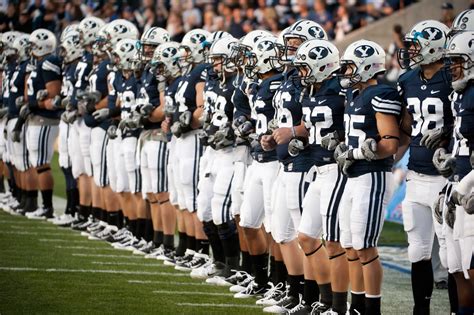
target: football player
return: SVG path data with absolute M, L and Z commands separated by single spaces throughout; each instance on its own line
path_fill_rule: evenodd
M 180 59 L 180 65 L 183 75 L 174 98 L 177 106 L 177 117 L 170 129 L 177 138 L 174 150 L 179 153 L 174 156 L 176 173 L 174 173 L 179 205 L 183 215 L 187 237 L 187 249 L 184 256 L 175 256 L 175 261 L 165 261 L 165 263 L 171 264 L 179 262 L 184 263 L 192 260 L 195 252 L 209 254 L 209 244 L 202 225 L 197 216 L 197 201 L 199 174 L 199 162 L 202 155 L 202 146 L 198 135 L 201 124 L 199 119 L 203 111 L 204 101 L 204 88 L 208 64 L 204 64 L 207 42 L 211 33 L 201 29 L 194 29 L 186 34 L 181 42 L 183 55 Z
M 347 259 L 344 251 L 339 242 L 340 237 L 338 211 L 340 201 L 347 179 L 339 170 L 333 156 L 335 146 L 344 138 L 344 95 L 337 79 L 333 75 L 340 69 L 339 62 L 339 52 L 333 44 L 322 40 L 311 40 L 302 44 L 297 51 L 293 63 L 298 70 L 301 83 L 306 89 L 301 101 L 304 125 L 309 134 L 301 136 L 300 128 L 295 127 L 295 138 L 290 142 L 289 151 L 291 155 L 299 155 L 308 151 L 314 162 L 316 174 L 316 179 L 310 183 L 303 204 L 303 211 L 299 228 L 299 241 L 313 272 L 318 276 L 317 280 L 321 297 L 319 302 L 312 305 L 312 311 L 321 313 L 331 308 L 334 312 L 344 314 L 346 310 L 347 294 L 349 280 Z M 308 150 L 303 150 L 306 140 L 309 146 Z M 330 284 L 327 277 L 324 273 L 328 273 L 330 277 Z M 323 248 L 321 238 L 326 242 Z
M 473 174 L 472 170 L 473 156 L 472 149 L 474 141 L 473 133 L 474 111 L 473 107 L 474 93 L 472 81 L 474 75 L 472 70 L 474 57 L 474 31 L 457 32 L 448 42 L 445 55 L 451 76 L 451 84 L 454 90 L 452 97 L 452 110 L 456 117 L 453 136 L 454 142 L 451 154 L 447 154 L 445 148 L 438 148 L 434 154 L 433 161 L 437 168 L 445 177 L 451 175 L 444 199 L 438 207 L 439 211 L 435 212 L 435 218 L 442 223 L 444 217 L 446 242 L 448 254 L 447 263 L 450 272 L 455 278 L 458 300 L 458 313 L 463 314 L 473 313 L 474 309 L 474 304 L 471 298 L 474 294 L 472 283 L 474 274 L 472 270 L 473 265 L 474 241 L 473 229 L 474 225 L 473 206 L 473 185 L 469 178 Z
M 402 110 L 402 103 L 396 89 L 377 83 L 376 76 L 385 71 L 385 53 L 382 47 L 376 43 L 366 40 L 359 40 L 349 45 L 341 59 L 341 72 L 340 83 L 342 88 L 346 88 L 345 129 L 345 142 L 338 145 L 335 151 L 335 157 L 339 166 L 348 177 L 339 211 L 341 245 L 346 248 L 352 271 L 362 264 L 362 279 L 355 279 L 351 276 L 351 290 L 365 293 L 365 310 L 356 310 L 365 314 L 380 314 L 382 276 L 383 272 L 377 249 L 377 244 L 383 225 L 385 209 L 392 194 L 392 174 L 393 156 L 401 145 L 408 140 L 400 135 L 399 127 Z
M 27 107 L 23 107 L 23 116 L 28 116 L 28 125 L 26 133 L 26 143 L 30 162 L 32 167 L 36 170 L 37 174 L 38 187 L 41 192 L 43 201 L 43 206 L 38 208 L 35 212 L 31 212 L 29 217 L 46 218 L 53 218 L 53 201 L 52 203 L 54 181 L 51 172 L 50 164 L 53 154 L 53 146 L 59 131 L 59 120 L 61 113 L 61 105 L 54 101 L 56 96 L 60 94 L 62 78 L 61 66 L 59 58 L 54 54 L 57 47 L 57 41 L 55 35 L 47 29 L 39 29 L 31 33 L 29 40 L 31 47 L 31 55 L 33 64 L 33 68 L 26 83 L 27 87 L 28 104 Z
M 437 21 L 427 20 L 416 24 L 405 36 L 406 48 L 400 50 L 398 55 L 401 66 L 415 67 L 401 75 L 398 81 L 398 89 L 413 119 L 407 180 L 407 193 L 402 205 L 404 228 L 408 235 L 408 253 L 409 259 L 412 264 L 411 272 L 415 314 L 424 314 L 428 312 L 433 288 L 433 274 L 431 262 L 431 253 L 435 232 L 440 243 L 440 257 L 442 261 L 446 255 L 446 248 L 440 225 L 433 217 L 433 202 L 445 184 L 445 180 L 438 172 L 433 164 L 433 155 L 438 146 L 446 146 L 449 142 L 449 135 L 453 121 L 449 98 L 452 88 L 444 78 L 446 72 L 443 68 L 442 57 L 449 30 L 447 26 Z

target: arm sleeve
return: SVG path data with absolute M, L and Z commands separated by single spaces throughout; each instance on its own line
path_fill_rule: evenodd
M 399 95 L 395 89 L 388 89 L 383 91 L 372 98 L 371 103 L 374 110 L 376 112 L 398 116 L 401 116 L 402 104 L 401 99 Z
M 61 69 L 61 68 L 58 61 L 51 59 L 47 59 L 43 62 L 42 66 L 42 70 L 44 82 L 47 83 L 53 81 L 62 80 Z

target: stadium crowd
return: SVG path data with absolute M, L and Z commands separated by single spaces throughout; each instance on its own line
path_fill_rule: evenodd
M 28 33 L 35 29 L 44 28 L 59 34 L 67 25 L 81 21 L 85 17 L 91 15 L 99 17 L 108 22 L 120 18 L 133 22 L 142 33 L 151 27 L 156 26 L 167 29 L 173 41 L 181 41 L 185 33 L 194 28 L 202 28 L 210 32 L 226 31 L 238 39 L 254 29 L 264 29 L 277 33 L 301 18 L 315 21 L 322 25 L 330 38 L 340 40 L 348 33 L 373 21 L 389 15 L 395 11 L 414 2 L 413 0 L 289 0 L 228 0 L 224 1 L 202 0 L 168 0 L 90 1 L 75 0 L 71 1 L 36 0 L 33 1 L 18 0 L 5 2 L 0 8 L 0 32 L 12 30 Z

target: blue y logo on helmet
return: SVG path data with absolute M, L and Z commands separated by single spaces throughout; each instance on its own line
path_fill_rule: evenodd
M 320 60 L 326 57 L 329 53 L 328 49 L 326 47 L 318 46 L 319 47 L 315 47 L 309 51 L 308 56 L 311 59 L 316 60 Z
M 366 58 L 372 56 L 375 52 L 374 48 L 368 45 L 363 45 L 356 47 L 354 51 L 354 55 L 359 58 Z
M 324 38 L 324 33 L 321 28 L 320 28 L 316 26 L 313 26 L 309 28 L 308 32 L 312 37 L 317 38 L 319 39 Z
M 421 35 L 423 38 L 431 41 L 432 40 L 438 40 L 442 38 L 443 36 L 443 32 L 437 28 L 433 27 L 427 27 L 422 30 Z

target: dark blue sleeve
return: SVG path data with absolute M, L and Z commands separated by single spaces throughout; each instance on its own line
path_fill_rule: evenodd
M 45 84 L 52 81 L 62 80 L 62 76 L 60 63 L 58 59 L 56 57 L 48 58 L 41 64 L 43 79 Z

